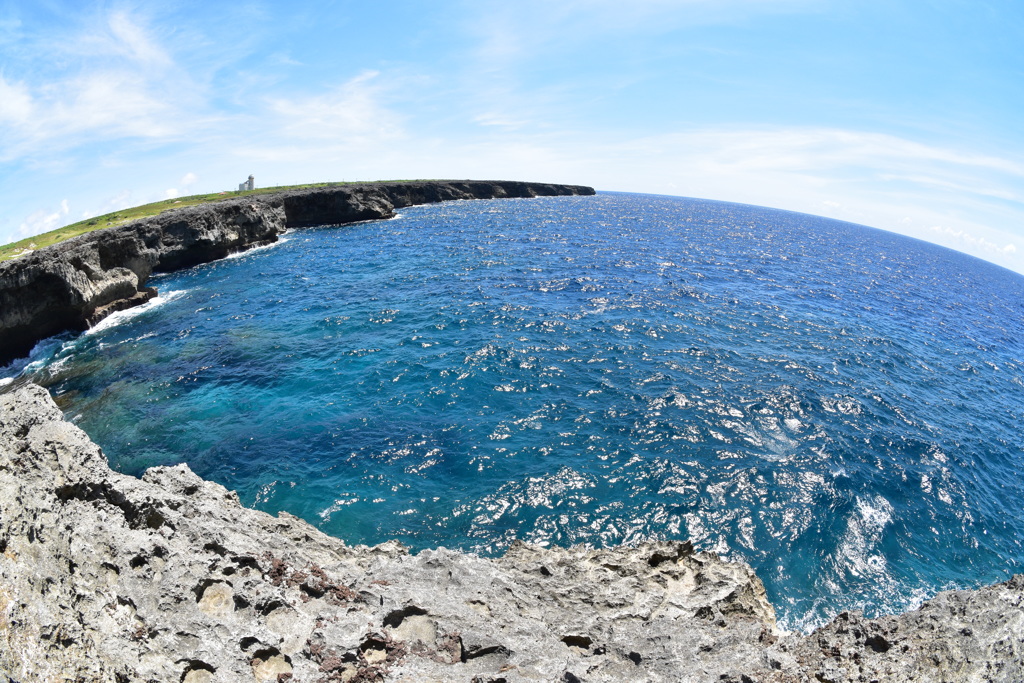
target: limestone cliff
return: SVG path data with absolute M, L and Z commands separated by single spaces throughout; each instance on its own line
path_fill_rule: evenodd
M 0 366 L 27 354 L 38 341 L 66 330 L 84 330 L 112 312 L 143 303 L 156 294 L 145 284 L 154 271 L 171 271 L 222 258 L 232 253 L 276 241 L 286 229 L 300 226 L 342 224 L 394 216 L 394 208 L 449 200 L 595 194 L 589 187 L 508 181 L 415 181 L 326 187 L 256 195 L 172 211 L 118 227 L 89 233 L 0 265 Z
M 140 479 L 111 471 L 101 450 L 63 416 L 44 389 L 28 384 L 0 396 L 0 681 L 474 681 L 1024 681 L 1024 577 L 977 591 L 943 593 L 915 612 L 872 620 L 846 613 L 811 636 L 779 633 L 761 583 L 748 567 L 694 551 L 688 543 L 666 542 L 599 550 L 514 545 L 503 558 L 491 559 L 440 549 L 410 555 L 397 543 L 352 548 L 285 513 L 275 517 L 240 506 L 236 494 L 196 476 L 185 466 L 151 469 Z

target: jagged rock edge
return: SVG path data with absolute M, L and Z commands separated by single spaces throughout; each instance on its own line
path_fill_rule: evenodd
M 340 225 L 392 217 L 396 208 L 451 200 L 576 195 L 594 195 L 593 187 L 513 181 L 448 180 L 371 183 L 300 189 L 226 199 L 212 203 L 177 209 L 119 226 L 87 233 L 0 264 L 0 366 L 27 355 L 38 341 L 62 332 L 86 330 L 111 313 L 145 303 L 157 293 L 145 284 L 155 271 L 172 271 L 216 260 L 247 249 L 273 243 L 288 229 L 317 225 Z

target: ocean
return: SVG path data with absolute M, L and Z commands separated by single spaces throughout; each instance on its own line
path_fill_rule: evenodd
M 285 510 L 352 544 L 398 539 L 415 550 L 440 546 L 498 555 L 515 539 L 550 545 L 636 543 L 646 539 L 691 539 L 696 547 L 750 563 L 764 582 L 784 628 L 807 630 L 850 608 L 872 615 L 904 610 L 944 589 L 983 586 L 1023 570 L 1024 278 L 997 266 L 907 237 L 819 217 L 744 205 L 653 195 L 601 193 L 596 196 L 457 202 L 408 208 L 393 220 L 291 231 L 275 245 L 151 280 L 161 296 L 147 305 L 114 315 L 85 334 L 47 339 L 28 358 L 5 369 L 7 378 L 21 373 L 48 387 L 68 417 L 100 444 L 116 470 L 138 475 L 150 466 L 187 462 L 196 473 L 238 491 L 244 503 L 272 513 Z

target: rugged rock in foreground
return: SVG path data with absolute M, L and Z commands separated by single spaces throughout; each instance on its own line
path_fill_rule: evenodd
M 810 637 L 778 633 L 760 581 L 746 566 L 726 562 L 676 541 L 602 550 L 515 545 L 502 559 L 488 559 L 441 549 L 410 555 L 397 543 L 352 548 L 285 513 L 276 518 L 241 506 L 233 492 L 199 478 L 185 466 L 151 469 L 140 479 L 112 472 L 99 448 L 64 418 L 45 390 L 29 384 L 0 397 L 0 681 L 493 681 L 1024 681 L 1024 576 L 980 591 L 944 593 L 915 612 L 871 621 L 846 613 Z
M 409 181 L 313 188 L 250 196 L 171 211 L 121 226 L 89 233 L 0 264 L 0 366 L 27 354 L 38 341 L 66 330 L 84 330 L 110 313 L 143 303 L 156 294 L 144 285 L 154 271 L 171 271 L 222 258 L 232 253 L 273 242 L 288 228 L 313 225 L 342 224 L 394 216 L 394 208 L 449 200 L 595 194 L 591 187 L 508 181 Z

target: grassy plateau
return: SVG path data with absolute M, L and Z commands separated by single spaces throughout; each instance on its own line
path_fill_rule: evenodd
M 319 183 L 261 188 L 250 191 L 231 191 L 174 198 L 125 209 L 73 223 L 46 233 L 23 239 L 0 247 L 0 261 L 10 260 L 35 250 L 93 231 L 120 225 L 133 221 L 158 215 L 169 210 L 209 203 L 245 196 L 265 194 L 286 190 L 356 184 L 348 182 L 325 182 Z

